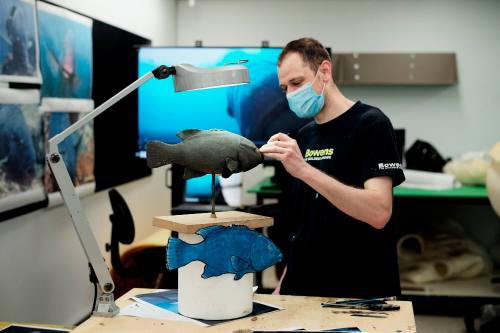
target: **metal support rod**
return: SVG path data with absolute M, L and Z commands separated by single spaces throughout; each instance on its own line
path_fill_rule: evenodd
M 212 207 L 211 212 L 211 216 L 212 218 L 216 218 L 215 209 L 215 175 L 216 174 L 212 173 L 212 192 L 211 205 Z
M 91 229 L 78 196 L 72 183 L 72 181 L 63 159 L 59 152 L 55 152 L 47 155 L 47 160 L 49 167 L 53 174 L 60 189 L 61 195 L 70 214 L 72 222 L 85 254 L 91 266 L 94 270 L 97 281 L 98 291 L 96 303 L 93 313 L 100 316 L 113 316 L 117 314 L 119 310 L 114 302 L 113 291 L 115 287 L 106 264 L 99 249 L 99 247 Z

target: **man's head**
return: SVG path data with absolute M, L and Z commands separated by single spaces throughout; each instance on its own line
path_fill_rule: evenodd
M 310 67 L 313 72 L 317 72 L 319 67 L 322 62 L 326 60 L 331 63 L 331 58 L 328 52 L 320 42 L 312 38 L 302 38 L 289 42 L 284 48 L 279 56 L 278 63 L 278 67 L 280 67 L 287 56 L 292 53 L 297 53 L 302 59 L 304 63 Z
M 278 77 L 281 89 L 286 93 L 291 109 L 300 116 L 300 110 L 307 114 L 314 114 L 318 112 L 318 107 L 313 107 L 317 112 L 306 112 L 305 108 L 312 109 L 308 105 L 312 103 L 323 106 L 323 93 L 328 94 L 328 86 L 333 83 L 332 74 L 332 64 L 330 56 L 327 50 L 317 40 L 310 38 L 302 38 L 288 43 L 280 55 L 278 61 Z M 296 96 L 292 97 L 294 92 L 300 92 L 301 97 Z M 303 92 L 304 88 L 309 89 L 309 92 Z M 311 84 L 313 92 L 310 92 L 311 88 L 308 84 Z M 298 106 L 295 109 L 294 104 Z
M 323 83 L 333 82 L 332 77 L 332 63 L 330 55 L 320 42 L 312 38 L 301 38 L 288 43 L 282 51 L 278 60 L 278 75 L 280 86 L 285 93 L 290 93 L 301 86 L 304 83 L 311 82 L 317 75 L 319 76 L 315 82 L 314 87 L 316 92 L 320 93 Z

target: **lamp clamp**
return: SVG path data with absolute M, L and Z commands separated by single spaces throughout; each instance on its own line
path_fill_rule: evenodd
M 171 75 L 175 75 L 176 73 L 175 67 L 171 66 L 172 67 L 168 67 L 164 65 L 160 65 L 160 66 L 153 70 L 152 72 L 155 78 L 159 80 L 167 78 Z

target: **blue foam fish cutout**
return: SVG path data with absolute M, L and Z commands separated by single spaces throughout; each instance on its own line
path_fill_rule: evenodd
M 205 268 L 202 274 L 203 279 L 221 275 L 227 273 L 235 274 L 234 280 L 239 280 L 247 273 L 261 271 L 281 261 L 283 257 L 279 249 L 268 238 L 261 234 L 244 226 L 233 226 L 229 227 L 219 226 L 211 226 L 198 230 L 197 234 L 205 238 L 201 242 L 194 244 L 187 243 L 177 238 L 170 238 L 167 245 L 167 269 L 175 269 L 184 266 L 193 261 L 200 261 L 205 263 Z

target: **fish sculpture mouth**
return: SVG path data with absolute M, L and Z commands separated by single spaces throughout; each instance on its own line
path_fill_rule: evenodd
M 264 158 L 264 156 L 261 151 L 257 148 L 255 148 L 255 152 L 257 153 L 259 157 L 259 161 L 262 162 Z

